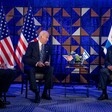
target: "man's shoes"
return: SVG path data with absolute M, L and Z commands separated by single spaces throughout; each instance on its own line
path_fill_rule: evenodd
M 35 98 L 34 102 L 36 103 L 40 103 L 40 97 L 39 92 L 36 92 L 35 94 Z
M 5 108 L 6 106 L 4 103 L 4 101 L 1 97 L 0 100 L 0 108 Z
M 106 94 L 101 94 L 101 96 L 97 99 L 100 100 L 104 100 L 108 99 L 108 95 Z
M 34 102 L 36 103 L 40 103 L 40 96 L 38 91 L 37 88 L 35 88 L 31 86 L 30 85 L 30 90 L 31 90 L 35 93 L 35 97 Z
M 42 94 L 42 97 L 40 98 L 48 100 L 52 100 L 52 99 L 49 95 L 45 94 Z

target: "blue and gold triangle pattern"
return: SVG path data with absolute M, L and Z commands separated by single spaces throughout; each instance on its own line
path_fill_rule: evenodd
M 41 30 L 47 30 L 50 34 L 50 38 L 51 38 L 49 42 L 52 46 L 52 64 L 54 67 L 54 78 L 56 82 L 64 82 L 65 78 L 69 83 L 71 80 L 70 75 L 73 71 L 77 71 L 77 74 L 81 75 L 80 76 L 80 82 L 84 82 L 87 83 L 87 76 L 88 74 L 86 69 L 84 73 L 82 71 L 75 69 L 65 69 L 68 64 L 68 63 L 62 55 L 66 55 L 72 51 L 74 51 L 80 55 L 82 55 L 84 51 L 84 49 L 89 53 L 90 57 L 86 60 L 84 61 L 84 65 L 88 67 L 89 69 L 89 74 L 98 74 L 98 70 L 100 69 L 100 65 L 104 65 L 104 58 L 102 54 L 103 47 L 105 44 L 110 30 L 108 26 L 111 26 L 111 11 L 112 9 L 108 8 L 103 8 L 99 9 L 95 8 L 67 8 L 55 7 L 57 8 L 47 7 L 48 8 L 40 7 L 33 7 L 33 12 L 35 19 L 36 30 L 38 34 Z M 8 23 L 11 35 L 13 38 L 13 43 L 16 47 L 19 37 L 24 22 L 24 18 L 27 12 L 28 8 L 29 7 L 5 7 L 6 19 Z M 74 78 L 75 80 L 75 76 L 74 74 Z

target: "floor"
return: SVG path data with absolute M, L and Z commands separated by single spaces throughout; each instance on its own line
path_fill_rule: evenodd
M 34 96 L 33 92 L 29 90 L 28 93 L 28 97 L 26 100 L 25 95 L 25 90 L 23 94 L 21 94 L 21 84 L 12 84 L 7 94 L 7 100 L 11 102 L 10 106 L 9 104 L 5 109 L 0 109 L 0 112 L 112 112 L 112 91 L 111 89 L 112 87 L 108 87 L 108 90 L 109 100 L 99 101 L 98 102 L 97 98 L 101 93 L 101 91 L 97 90 L 98 89 L 94 86 L 90 86 L 89 89 L 89 97 L 86 96 L 87 91 L 87 87 L 83 85 L 77 85 L 73 86 L 69 85 L 66 87 L 66 98 L 65 95 L 65 87 L 60 85 L 55 85 L 53 89 L 51 90 L 51 94 L 52 100 L 45 100 L 41 99 L 41 102 L 38 104 L 37 104 L 33 102 Z M 42 93 L 43 87 L 42 85 L 40 96 Z

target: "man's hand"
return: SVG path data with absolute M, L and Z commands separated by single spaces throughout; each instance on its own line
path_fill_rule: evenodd
M 42 67 L 46 65 L 42 62 L 40 61 L 36 63 L 36 66 L 41 67 Z
M 112 65 L 110 66 L 107 67 L 107 68 L 112 71 Z
M 45 64 L 46 66 L 50 66 L 50 62 L 46 61 Z

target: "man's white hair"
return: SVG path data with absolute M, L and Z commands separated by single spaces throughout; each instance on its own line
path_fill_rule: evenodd
M 49 34 L 46 30 L 42 30 L 39 34 L 39 37 L 43 36 L 44 34 L 48 34 L 49 36 Z

